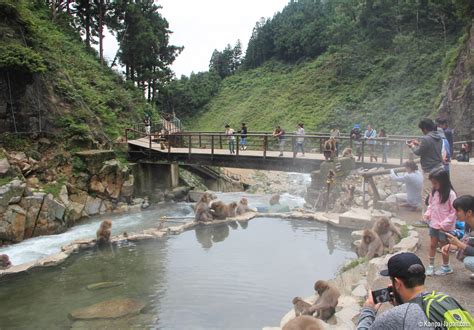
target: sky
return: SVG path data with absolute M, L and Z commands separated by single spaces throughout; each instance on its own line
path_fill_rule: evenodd
M 161 13 L 168 20 L 172 32 L 169 43 L 179 46 L 184 46 L 184 49 L 172 65 L 173 70 L 178 78 L 182 75 L 188 75 L 192 72 L 207 71 L 210 58 L 214 49 L 223 50 L 227 44 L 233 45 L 240 38 L 244 51 L 255 24 L 261 17 L 270 18 L 277 12 L 282 10 L 289 0 L 168 0 L 160 0 L 156 3 L 162 6 Z M 105 43 L 105 51 L 104 55 L 108 60 L 112 61 L 117 50 L 117 43 L 111 34 L 106 32 Z

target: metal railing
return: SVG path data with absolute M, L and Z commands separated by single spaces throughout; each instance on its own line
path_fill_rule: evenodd
M 246 135 L 245 151 L 241 149 L 242 134 L 235 134 L 230 137 L 221 132 L 217 133 L 209 132 L 181 132 L 162 136 L 158 134 L 148 134 L 132 129 L 127 129 L 125 133 L 127 141 L 131 139 L 146 139 L 149 150 L 160 144 L 161 150 L 166 146 L 166 150 L 170 155 L 173 148 L 181 148 L 180 153 L 187 153 L 189 159 L 194 154 L 202 154 L 202 150 L 209 150 L 211 159 L 217 154 L 216 150 L 228 149 L 233 142 L 236 157 L 248 155 L 260 156 L 264 159 L 268 157 L 270 152 L 277 152 L 281 150 L 288 158 L 288 151 L 293 159 L 298 156 L 297 144 L 298 139 L 304 138 L 303 147 L 307 154 L 323 154 L 324 142 L 328 139 L 328 135 L 317 135 L 307 134 L 303 137 L 295 134 L 285 134 L 284 142 L 280 145 L 280 140 L 269 133 L 250 133 Z M 406 139 L 393 138 L 371 139 L 364 139 L 356 140 L 346 136 L 337 138 L 339 156 L 342 156 L 342 151 L 347 148 L 352 148 L 352 154 L 359 162 L 364 163 L 368 158 L 375 163 L 393 163 L 394 158 L 401 164 L 408 159 L 413 159 L 413 155 L 406 144 Z

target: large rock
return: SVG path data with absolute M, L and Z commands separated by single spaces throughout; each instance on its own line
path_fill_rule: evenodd
M 124 182 L 123 183 L 121 190 L 121 194 L 125 199 L 129 199 L 132 197 L 134 190 L 134 177 L 133 175 L 129 175 L 129 179 Z
M 190 190 L 190 187 L 182 186 L 181 187 L 177 187 L 173 189 L 172 188 L 171 194 L 173 195 L 173 199 L 176 201 L 184 201 L 187 197 L 188 194 Z
M 68 226 L 73 224 L 83 216 L 84 204 L 82 204 L 74 202 L 70 202 L 68 206 L 67 207 L 65 218 L 66 222 L 67 222 Z
M 99 173 L 99 178 L 105 188 L 107 196 L 113 199 L 118 199 L 124 182 L 129 179 L 129 171 L 128 167 L 124 166 L 114 159 L 105 162 Z
M 66 228 L 66 224 L 64 220 L 64 216 L 66 209 L 66 207 L 58 201 L 54 199 L 53 194 L 48 194 L 44 199 L 40 213 L 37 220 L 36 225 L 33 236 L 38 236 L 42 235 L 58 233 Z
M 10 163 L 9 163 L 7 158 L 1 158 L 0 161 L 0 177 L 4 177 L 9 173 L 10 167 Z
M 26 184 L 16 178 L 9 183 L 0 187 L 0 210 L 6 207 L 10 204 L 19 203 L 26 187 Z
M 70 315 L 73 319 L 80 320 L 103 319 L 111 319 L 123 317 L 129 315 L 138 314 L 145 307 L 144 303 L 138 300 L 127 298 L 120 299 L 116 299 L 104 301 L 87 307 L 78 309 L 71 312 Z
M 100 214 L 100 210 L 102 203 L 102 199 L 96 197 L 96 198 L 89 196 L 87 199 L 84 210 L 87 216 L 92 216 Z
M 363 229 L 371 227 L 372 216 L 370 211 L 362 208 L 353 208 L 348 211 L 340 215 L 339 216 L 339 222 L 340 226 L 353 229 Z
M 101 170 L 103 163 L 114 158 L 115 154 L 113 150 L 89 150 L 85 151 L 77 152 L 76 154 L 86 165 L 89 173 L 93 174 L 97 174 Z
M 69 200 L 68 191 L 66 185 L 63 185 L 61 188 L 59 195 L 59 200 L 66 206 L 68 206 L 70 202 Z
M 29 238 L 33 236 L 34 231 L 39 214 L 40 213 L 44 198 L 46 195 L 46 193 L 36 192 L 31 196 L 24 197 L 21 201 L 20 205 L 26 212 L 24 238 Z
M 26 212 L 18 205 L 10 205 L 4 214 L 2 219 L 0 219 L 0 239 L 9 241 L 14 242 L 19 242 L 23 240 L 24 236 L 25 228 Z

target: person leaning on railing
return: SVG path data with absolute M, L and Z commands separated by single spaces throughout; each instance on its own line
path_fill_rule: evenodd
M 272 135 L 277 138 L 278 142 L 279 150 L 280 152 L 279 157 L 283 157 L 284 153 L 283 155 L 285 144 L 285 130 L 283 129 L 279 126 L 277 126 L 274 131 Z

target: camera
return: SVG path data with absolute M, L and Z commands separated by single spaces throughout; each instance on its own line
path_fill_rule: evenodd
M 381 303 L 388 302 L 392 300 L 392 294 L 393 290 L 391 287 L 387 287 L 379 290 L 372 291 L 372 295 L 374 303 L 376 304 Z
M 410 145 L 411 144 L 411 140 L 407 140 L 405 141 L 406 145 Z

